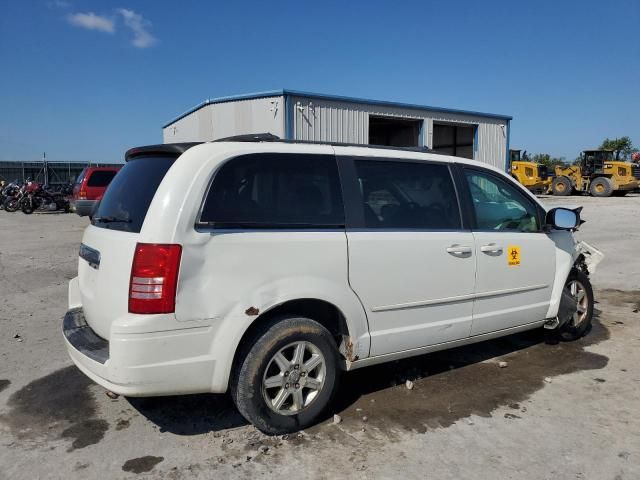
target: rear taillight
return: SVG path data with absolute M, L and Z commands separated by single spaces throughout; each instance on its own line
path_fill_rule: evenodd
M 78 198 L 81 199 L 86 199 L 87 197 L 86 190 L 85 192 L 84 187 L 82 187 L 78 193 Z
M 175 300 L 177 283 L 182 247 L 176 244 L 155 244 L 137 243 L 135 251 L 132 266 L 129 293 L 129 313 L 148 314 L 171 313 L 175 312 Z

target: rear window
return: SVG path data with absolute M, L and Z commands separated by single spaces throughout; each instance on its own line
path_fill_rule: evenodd
M 87 184 L 88 187 L 107 187 L 117 172 L 115 171 L 94 171 L 89 178 Z
M 200 224 L 222 228 L 336 228 L 344 225 L 344 212 L 336 161 L 334 157 L 325 155 L 273 154 L 244 155 L 231 160 L 222 167 L 215 177 L 203 206 Z
M 92 224 L 98 227 L 116 230 L 139 233 L 151 202 L 159 185 L 176 158 L 166 156 L 164 157 L 143 157 L 130 160 L 120 171 L 111 183 L 100 203 L 97 211 L 92 220 Z

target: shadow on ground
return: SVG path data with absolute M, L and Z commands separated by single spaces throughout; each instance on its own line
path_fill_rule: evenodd
M 342 384 L 333 408 L 327 418 L 335 412 L 340 413 L 346 426 L 351 422 L 361 422 L 364 415 L 369 425 L 382 430 L 413 430 L 424 432 L 429 428 L 445 427 L 469 415 L 491 416 L 491 412 L 503 404 L 519 410 L 521 402 L 545 384 L 545 378 L 581 370 L 599 369 L 605 367 L 608 361 L 607 357 L 586 351 L 584 347 L 609 339 L 608 330 L 595 318 L 593 328 L 588 336 L 575 342 L 549 344 L 545 339 L 545 333 L 540 329 L 460 348 L 430 354 L 354 371 L 343 375 Z M 188 396 L 128 399 L 132 406 L 141 414 L 159 426 L 161 430 L 181 435 L 192 435 L 240 426 L 247 423 L 237 411 L 228 395 L 194 395 Z M 508 368 L 499 368 L 498 359 L 508 362 Z M 406 379 L 414 383 L 412 390 L 406 389 Z
M 550 342 L 544 331 L 540 329 L 463 347 L 355 371 L 346 378 L 336 407 L 345 422 L 363 423 L 364 416 L 368 425 L 390 433 L 398 429 L 424 432 L 430 428 L 446 427 L 461 419 L 474 415 L 489 417 L 497 407 L 508 406 L 515 411 L 505 418 L 518 419 L 517 411 L 527 410 L 521 403 L 546 384 L 545 379 L 582 370 L 604 369 L 608 362 L 608 357 L 587 351 L 585 347 L 598 343 L 609 338 L 609 331 L 595 318 L 593 328 L 588 336 L 574 342 Z M 413 382 L 413 389 L 406 388 L 406 380 Z M 500 368 L 499 361 L 507 362 L 507 367 Z
M 607 365 L 607 357 L 588 351 L 584 348 L 609 338 L 609 332 L 595 316 L 593 329 L 589 335 L 575 342 L 548 344 L 541 329 L 468 346 L 358 370 L 344 374 L 336 402 L 326 418 L 336 412 L 341 414 L 344 426 L 373 427 L 390 435 L 399 430 L 424 431 L 448 426 L 470 415 L 490 416 L 499 406 L 510 406 L 514 411 L 506 418 L 517 419 L 523 410 L 520 403 L 545 385 L 545 378 L 583 370 L 601 369 Z M 101 390 L 73 366 L 59 370 L 34 381 L 11 394 L 7 403 L 9 412 L 0 416 L 0 421 L 8 426 L 17 439 L 39 443 L 53 437 L 71 440 L 70 450 L 82 448 L 99 442 L 110 428 L 120 430 L 127 427 L 129 420 L 106 420 L 100 412 L 100 404 L 106 397 L 94 395 Z M 235 408 L 228 395 L 203 394 L 153 398 L 127 399 L 133 408 L 164 431 L 186 436 L 235 428 L 247 423 Z M 321 424 L 310 430 L 331 433 Z M 499 368 L 498 359 L 508 363 L 507 368 Z M 412 390 L 404 386 L 407 379 L 413 382 Z M 6 380 L 0 383 L 0 388 L 7 388 L 10 383 Z

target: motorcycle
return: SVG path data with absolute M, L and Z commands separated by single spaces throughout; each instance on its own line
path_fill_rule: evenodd
M 21 202 L 25 195 L 25 189 L 26 185 L 19 185 L 16 181 L 6 186 L 2 193 L 2 205 L 7 212 L 15 212 L 20 208 Z
M 8 183 L 3 180 L 0 183 L 0 210 L 4 209 L 4 203 L 7 198 L 12 197 L 17 193 L 20 188 L 20 186 L 15 182 Z
M 63 193 L 59 192 L 54 192 L 44 188 L 38 182 L 29 182 L 25 189 L 26 193 L 20 203 L 21 210 L 26 214 L 30 214 L 40 208 L 51 211 L 62 210 L 66 212 L 70 212 L 70 203 Z

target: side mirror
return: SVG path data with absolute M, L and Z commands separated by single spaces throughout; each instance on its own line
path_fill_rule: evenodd
M 554 208 L 548 211 L 546 217 L 546 224 L 551 227 L 558 230 L 576 230 L 583 222 L 580 218 L 580 212 L 582 207 L 574 210 L 566 208 L 558 207 L 559 208 Z

